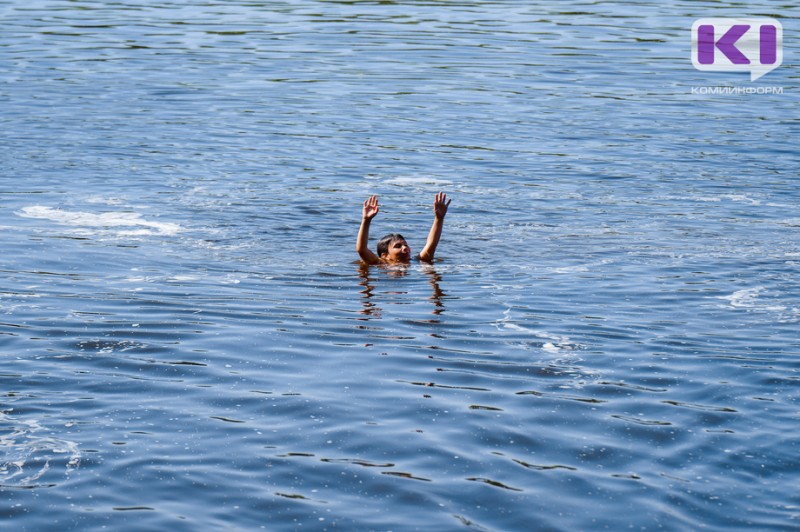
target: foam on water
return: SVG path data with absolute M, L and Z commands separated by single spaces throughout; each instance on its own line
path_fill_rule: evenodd
M 36 205 L 22 208 L 17 214 L 22 217 L 48 220 L 59 224 L 89 228 L 107 229 L 112 228 L 127 228 L 114 231 L 120 236 L 147 236 L 151 235 L 166 236 L 173 236 L 181 231 L 181 226 L 177 224 L 168 222 L 157 222 L 144 219 L 141 214 L 133 212 L 113 212 L 95 213 L 79 211 L 68 211 L 45 206 Z M 134 229 L 139 227 L 143 229 Z
M 391 178 L 384 181 L 385 184 L 394 185 L 410 185 L 414 186 L 427 185 L 434 185 L 442 187 L 450 186 L 454 183 L 452 181 L 434 177 L 432 176 L 400 176 L 402 177 Z
M 80 465 L 81 453 L 77 443 L 52 436 L 37 420 L 22 420 L 6 413 L 0 413 L 0 425 L 2 429 L 0 436 L 0 487 L 32 488 L 45 484 L 54 485 Z
M 719 298 L 728 301 L 731 307 L 756 311 L 764 311 L 781 312 L 786 310 L 786 306 L 782 305 L 775 305 L 763 301 L 762 295 L 768 295 L 765 287 L 755 287 L 739 290 L 728 296 L 723 296 Z

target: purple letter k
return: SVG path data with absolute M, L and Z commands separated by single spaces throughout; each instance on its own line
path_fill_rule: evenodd
M 750 64 L 750 60 L 739 50 L 735 47 L 735 43 L 750 29 L 750 25 L 733 25 L 728 30 L 719 40 L 715 42 L 714 37 L 714 25 L 700 25 L 698 28 L 698 60 L 699 64 L 714 64 L 714 59 L 715 47 L 719 49 L 733 64 Z

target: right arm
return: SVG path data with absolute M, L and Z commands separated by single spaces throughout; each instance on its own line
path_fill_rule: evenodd
M 432 262 L 441 236 L 444 218 L 451 201 L 447 199 L 446 194 L 440 192 L 435 196 L 434 207 L 434 221 L 428 236 L 426 244 L 419 256 L 420 260 L 426 262 Z
M 368 246 L 369 229 L 372 219 L 379 213 L 379 208 L 377 196 L 373 195 L 364 202 L 361 224 L 357 238 L 356 249 L 361 259 L 368 264 L 378 264 L 382 262 L 380 258 L 375 253 L 370 250 Z

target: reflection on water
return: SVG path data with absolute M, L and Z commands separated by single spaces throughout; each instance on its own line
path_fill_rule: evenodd
M 424 273 L 429 277 L 429 281 L 431 288 L 431 295 L 429 299 L 435 307 L 432 312 L 434 315 L 438 315 L 445 311 L 443 300 L 447 295 L 442 289 L 441 286 L 442 277 L 433 266 L 425 267 Z
M 364 288 L 361 292 L 363 309 L 361 313 L 372 318 L 381 318 L 382 312 L 380 297 L 381 292 L 376 292 L 376 286 L 379 282 L 381 277 L 398 279 L 408 276 L 410 268 L 414 274 L 420 272 L 427 277 L 431 288 L 431 294 L 427 299 L 432 303 L 433 307 L 432 313 L 437 316 L 445 311 L 444 298 L 447 297 L 440 285 L 442 277 L 433 265 L 425 265 L 418 267 L 406 265 L 378 266 L 370 266 L 360 261 L 358 268 L 359 285 Z M 395 295 L 403 295 L 409 293 L 405 291 L 390 290 L 383 293 Z M 383 304 L 399 304 L 391 299 L 384 299 Z M 435 319 L 430 321 L 434 323 L 439 322 Z

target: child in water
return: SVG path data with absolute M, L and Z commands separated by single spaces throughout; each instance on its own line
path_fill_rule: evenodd
M 404 237 L 397 233 L 391 233 L 381 238 L 377 245 L 377 255 L 368 248 L 369 227 L 372 220 L 379 212 L 378 197 L 374 195 L 364 201 L 362 220 L 357 239 L 356 250 L 363 261 L 368 264 L 408 264 L 411 259 L 411 251 Z M 433 208 L 435 217 L 425 246 L 418 256 L 419 260 L 431 263 L 442 232 L 444 218 L 451 200 L 447 200 L 446 194 L 439 192 L 435 197 Z

